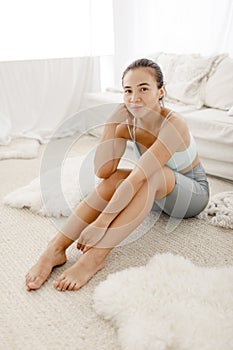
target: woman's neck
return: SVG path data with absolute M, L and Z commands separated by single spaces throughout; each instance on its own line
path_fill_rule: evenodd
M 165 112 L 163 107 L 160 107 L 156 110 L 148 110 L 148 112 L 141 118 L 137 118 L 136 125 L 138 127 L 150 132 L 153 131 L 157 130 L 161 125 L 167 113 Z

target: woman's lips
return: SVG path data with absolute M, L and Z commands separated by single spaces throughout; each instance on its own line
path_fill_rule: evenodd
M 143 106 L 131 106 L 128 108 L 137 110 L 143 108 Z

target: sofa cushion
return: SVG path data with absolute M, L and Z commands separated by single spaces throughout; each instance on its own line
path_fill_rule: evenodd
M 123 103 L 123 93 L 103 92 L 98 93 L 88 93 L 84 94 L 82 101 L 80 114 L 82 115 L 83 121 L 83 125 L 85 125 L 85 131 L 92 135 L 99 137 L 102 133 L 104 128 L 104 124 L 108 118 L 115 110 L 118 107 L 119 103 Z M 84 131 L 79 128 L 79 131 L 85 132 Z
M 176 54 L 162 53 L 157 56 L 157 62 L 161 67 L 164 74 L 164 79 L 166 83 L 167 97 L 172 100 L 180 101 L 184 103 L 193 105 L 197 108 L 203 107 L 205 94 L 204 89 L 208 74 L 210 73 L 213 67 L 218 61 L 222 59 L 222 55 L 220 55 L 205 57 L 198 54 Z
M 193 112 L 184 112 L 182 114 L 194 136 L 197 144 L 198 154 L 207 173 L 210 174 L 228 179 L 233 180 L 233 165 L 232 160 L 233 138 L 233 118 L 229 117 L 226 112 L 219 109 L 204 108 Z
M 187 112 L 182 114 L 187 122 L 194 136 L 200 139 L 217 143 L 220 143 L 229 147 L 231 147 L 231 151 L 233 148 L 233 118 L 229 117 L 226 112 L 218 109 L 207 108 L 202 109 L 193 112 Z
M 215 160 L 203 157 L 201 157 L 201 161 L 204 168 L 207 174 L 209 174 L 222 178 L 233 181 L 233 163 L 225 162 L 224 160 L 220 161 L 221 160 Z
M 92 107 L 101 105 L 105 104 L 114 103 L 123 103 L 123 94 L 118 92 L 112 92 L 107 91 L 107 92 L 87 93 L 85 93 L 82 100 L 81 109 L 91 108 Z
M 225 57 L 219 64 L 213 73 L 209 78 L 206 84 L 205 93 L 205 105 L 214 108 L 218 108 L 224 110 L 230 109 L 233 105 L 233 58 Z
M 221 161 L 225 163 L 231 164 L 233 168 L 232 157 L 232 151 L 231 147 L 226 147 L 226 145 L 222 143 L 218 142 L 218 140 L 213 140 L 211 141 L 200 138 L 196 136 L 195 139 L 197 146 L 198 153 L 201 159 L 202 158 L 209 159 L 217 161 Z M 217 172 L 220 169 L 216 169 Z M 233 174 L 232 172 L 232 176 L 233 178 Z

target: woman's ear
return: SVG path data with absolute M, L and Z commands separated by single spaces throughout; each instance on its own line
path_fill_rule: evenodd
M 165 91 L 165 86 L 162 86 L 159 91 L 159 100 L 161 100 L 165 97 L 166 89 Z

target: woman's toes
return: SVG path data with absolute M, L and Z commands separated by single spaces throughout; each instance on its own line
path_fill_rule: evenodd
M 54 257 L 50 251 L 45 251 L 44 253 L 38 261 L 29 271 L 26 276 L 26 287 L 28 291 L 39 288 L 44 284 L 42 283 L 46 282 L 51 273 L 53 268 L 66 262 L 66 259 L 65 252 L 54 253 Z
M 70 280 L 65 280 L 64 284 L 63 285 L 61 290 L 63 291 L 67 290 L 71 282 Z
M 25 279 L 26 285 L 29 285 L 27 284 L 33 280 L 33 277 L 28 274 L 27 274 Z M 34 276 L 34 278 L 35 278 L 35 277 Z
M 28 276 L 26 279 L 26 289 L 29 291 L 32 289 L 34 281 L 35 281 L 36 277 L 32 277 Z
M 54 287 L 54 288 L 58 288 L 60 281 L 56 280 L 55 279 L 52 283 Z
M 70 291 L 74 290 L 74 285 L 75 287 L 76 282 L 71 282 L 68 287 L 69 292 Z
M 43 282 L 42 278 L 38 277 L 34 277 L 32 278 L 31 278 L 27 284 L 27 289 L 29 290 L 33 289 L 37 289 L 41 286 Z
M 65 281 L 65 279 L 66 277 L 62 275 L 58 278 L 58 279 L 53 281 L 53 285 L 56 289 L 61 290 Z
M 76 291 L 80 289 L 81 287 L 81 286 L 78 282 L 76 283 L 75 284 L 73 288 L 74 291 Z
M 28 285 L 30 283 L 34 282 L 34 281 L 36 278 L 36 276 L 32 276 L 28 275 L 26 278 L 26 285 Z

